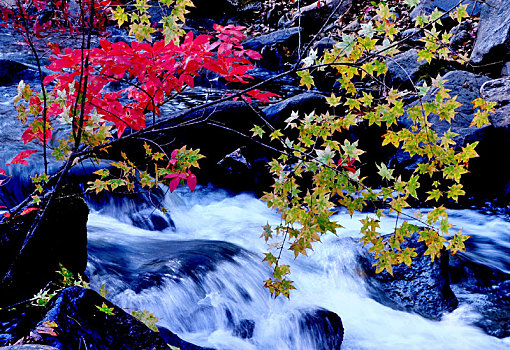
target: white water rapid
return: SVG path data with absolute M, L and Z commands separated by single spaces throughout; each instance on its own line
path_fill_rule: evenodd
M 224 191 L 203 186 L 192 194 L 184 191 L 166 197 L 166 204 L 176 227 L 160 231 L 148 231 L 128 224 L 126 208 L 109 209 L 109 215 L 97 210 L 89 216 L 89 273 L 95 288 L 105 283 L 113 301 L 125 308 L 148 309 L 161 319 L 158 325 L 169 329 L 187 341 L 200 345 L 224 350 L 286 350 L 328 348 L 322 345 L 321 333 L 308 328 L 303 316 L 322 307 L 341 316 L 345 332 L 342 350 L 366 349 L 389 350 L 432 349 L 510 349 L 510 338 L 500 339 L 490 336 L 471 324 L 478 316 L 468 303 L 462 301 L 455 311 L 444 316 L 441 321 L 432 321 L 415 314 L 393 310 L 371 299 L 357 257 L 360 216 L 336 215 L 343 227 L 336 236 L 325 237 L 307 257 L 301 256 L 295 261 L 291 255 L 283 257 L 290 265 L 297 290 L 292 291 L 290 301 L 283 298 L 272 299 L 263 285 L 269 274 L 268 264 L 261 262 L 266 246 L 260 235 L 263 224 L 278 224 L 279 216 L 250 194 L 231 195 Z M 490 216 L 468 210 L 452 211 L 453 224 L 464 227 L 464 232 L 480 239 L 472 253 L 477 260 L 509 272 L 510 223 L 500 216 Z M 389 219 L 382 224 L 391 230 L 395 221 Z M 248 336 L 241 337 L 243 330 L 250 329 Z

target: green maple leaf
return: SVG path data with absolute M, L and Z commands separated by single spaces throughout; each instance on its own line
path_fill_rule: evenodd
M 308 70 L 303 70 L 305 71 L 298 71 L 296 74 L 301 78 L 300 81 L 300 86 L 304 86 L 303 85 L 307 87 L 307 89 L 312 89 L 310 88 L 316 84 L 314 84 L 314 80 L 313 78 Z
M 390 181 L 394 179 L 393 173 L 394 169 L 388 169 L 384 163 L 380 163 L 382 164 L 380 166 L 376 164 L 377 170 L 378 168 L 378 174 L 383 178 L 381 179 L 386 180 Z

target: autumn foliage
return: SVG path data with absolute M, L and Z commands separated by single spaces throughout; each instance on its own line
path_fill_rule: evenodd
M 261 55 L 255 51 L 244 49 L 241 43 L 244 38 L 243 27 L 231 25 L 224 26 L 214 25 L 214 32 L 196 36 L 191 31 L 178 40 L 163 39 L 153 42 L 149 36 L 143 41 L 111 42 L 105 35 L 95 48 L 90 47 L 90 27 L 103 31 L 108 15 L 113 13 L 111 2 L 99 1 L 85 1 L 81 5 L 82 18 L 75 18 L 66 2 L 56 1 L 51 6 L 36 1 L 34 11 L 30 12 L 28 3 L 19 3 L 16 9 L 3 10 L 4 21 L 13 23 L 15 28 L 22 33 L 28 43 L 33 43 L 34 38 L 44 38 L 49 30 L 81 31 L 83 40 L 80 48 L 61 47 L 49 41 L 45 41 L 52 52 L 48 69 L 54 72 L 44 78 L 39 91 L 21 81 L 15 101 L 18 117 L 25 127 L 22 137 L 23 143 L 40 142 L 45 147 L 53 137 L 52 131 L 56 124 L 70 125 L 71 133 L 60 141 L 53 153 L 57 160 L 65 161 L 77 150 L 95 149 L 115 138 L 122 138 L 127 130 L 131 132 L 143 129 L 149 124 L 154 125 L 161 116 L 161 106 L 187 87 L 193 88 L 195 79 L 207 69 L 230 83 L 246 83 L 251 77 L 247 72 L 254 67 L 250 61 L 260 59 Z M 193 190 L 196 184 L 196 178 L 186 166 L 183 173 L 172 173 L 164 175 L 173 191 L 182 179 Z M 256 99 L 267 103 L 274 94 L 255 89 L 247 92 L 246 99 Z M 28 164 L 27 159 L 37 150 L 24 150 L 8 164 Z M 171 157 L 165 154 L 170 170 L 176 166 L 174 152 Z M 41 25 L 40 11 L 49 11 L 52 15 Z M 137 30 L 144 31 L 139 25 Z

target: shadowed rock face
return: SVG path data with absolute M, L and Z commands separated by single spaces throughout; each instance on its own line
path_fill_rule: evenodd
M 85 202 L 80 197 L 71 197 L 64 199 L 56 199 L 47 211 L 45 218 L 42 222 L 39 229 L 28 243 L 21 257 L 19 252 L 37 212 L 32 212 L 26 215 L 17 217 L 0 225 L 0 273 L 2 280 L 0 286 L 1 306 L 9 305 L 10 303 L 27 299 L 31 297 L 53 280 L 58 280 L 58 276 L 55 271 L 60 270 L 59 263 L 76 274 L 84 275 L 87 262 L 87 232 L 88 208 Z M 3 278 L 12 266 L 10 278 Z

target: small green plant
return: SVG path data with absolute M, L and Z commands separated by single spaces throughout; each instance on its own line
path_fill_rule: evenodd
M 89 283 L 84 280 L 80 274 L 78 274 L 78 278 L 76 279 L 73 273 L 61 264 L 59 264 L 60 269 L 55 272 L 61 276 L 61 278 L 58 284 L 49 284 L 35 295 L 30 301 L 33 306 L 40 306 L 45 307 L 54 296 L 67 287 L 76 286 L 83 288 L 90 288 Z
M 108 307 L 104 301 L 101 306 L 97 306 L 96 304 L 96 308 L 107 315 L 115 315 L 114 311 L 113 313 L 114 307 Z
M 63 287 L 64 288 L 74 286 L 76 286 L 84 288 L 89 288 L 89 283 L 83 280 L 82 276 L 78 273 L 78 279 L 75 278 L 73 273 L 62 265 L 63 264 L 59 264 L 60 270 L 56 271 L 58 274 L 62 276 L 62 278 L 60 282 Z

